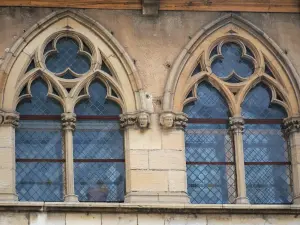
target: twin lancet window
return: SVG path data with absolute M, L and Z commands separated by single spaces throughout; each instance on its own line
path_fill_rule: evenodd
M 38 63 L 33 59 L 25 73 L 34 73 L 37 67 L 42 67 L 49 75 L 38 72 L 24 87 L 20 94 L 17 110 L 20 114 L 20 124 L 16 131 L 16 173 L 17 193 L 21 201 L 63 201 L 67 187 L 68 176 L 74 176 L 74 194 L 78 196 L 78 201 L 107 202 L 124 202 L 125 187 L 124 142 L 123 130 L 119 126 L 119 115 L 123 112 L 118 103 L 119 94 L 98 76 L 92 76 L 91 68 L 96 65 L 103 75 L 113 76 L 113 72 L 103 59 L 99 65 L 93 61 L 94 51 L 89 43 L 75 35 L 72 36 L 59 36 L 47 42 L 44 48 L 44 62 Z M 240 105 L 242 116 L 245 122 L 243 137 L 244 162 L 236 162 L 234 138 L 229 126 L 230 110 L 229 103 L 209 81 L 205 80 L 197 83 L 192 91 L 187 96 L 187 103 L 182 111 L 190 117 L 185 133 L 188 194 L 192 203 L 205 204 L 233 203 L 237 197 L 236 163 L 244 163 L 247 193 L 250 203 L 257 204 L 273 204 L 292 203 L 292 189 L 289 150 L 280 126 L 283 120 L 287 115 L 283 107 L 273 102 L 274 90 L 265 84 L 260 83 L 250 90 Z M 250 82 L 252 76 L 257 76 L 257 66 L 256 57 L 252 49 L 239 40 L 219 42 L 210 50 L 208 63 L 201 58 L 191 76 L 197 76 L 209 67 L 216 83 L 233 86 L 235 90 L 239 90 Z M 76 101 L 65 102 L 61 100 L 61 94 L 56 87 L 57 83 L 48 78 L 50 75 L 64 82 L 65 92 L 71 96 L 77 96 Z M 272 70 L 266 62 L 264 74 L 275 79 Z M 80 91 L 74 90 L 80 79 L 87 80 Z M 75 116 L 73 120 L 65 122 L 64 118 L 71 115 Z M 69 136 L 68 129 L 74 129 L 76 122 L 76 129 Z M 69 165 L 70 159 L 74 164 L 71 172 Z

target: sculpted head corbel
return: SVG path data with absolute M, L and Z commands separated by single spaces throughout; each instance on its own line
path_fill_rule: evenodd
M 10 125 L 14 127 L 17 127 L 19 123 L 19 113 L 12 111 L 14 112 L 10 112 L 4 111 L 0 109 L 0 126 L 3 125 Z
M 140 111 L 138 112 L 123 114 L 120 115 L 120 124 L 122 128 L 131 127 L 136 127 L 141 129 L 145 129 L 149 128 L 151 122 L 150 119 L 150 113 L 146 111 Z
M 160 119 L 160 123 L 163 127 L 163 128 L 167 129 L 174 128 L 182 128 L 182 129 L 186 127 L 187 121 L 188 121 L 187 116 L 185 113 L 177 113 L 170 111 L 166 111 L 162 113 L 161 112 Z

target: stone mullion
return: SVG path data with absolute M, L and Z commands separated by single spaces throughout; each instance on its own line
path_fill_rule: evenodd
M 0 166 L 1 164 L 0 173 L 0 201 L 17 201 L 18 199 L 16 192 L 16 171 L 15 150 L 15 129 L 18 125 L 19 119 L 19 114 L 15 112 L 5 112 L 0 110 Z
M 284 120 L 284 132 L 288 140 L 289 144 L 291 159 L 292 174 L 293 190 L 293 204 L 300 204 L 300 117 L 291 117 Z
M 75 129 L 76 123 L 76 115 L 73 113 L 63 113 L 62 116 L 62 126 L 64 138 L 64 142 L 65 164 L 65 192 L 64 201 L 69 202 L 77 202 L 79 198 L 75 195 L 74 176 L 74 169 L 73 148 L 73 133 Z
M 235 203 L 238 204 L 249 204 L 249 201 L 247 197 L 246 191 L 245 170 L 244 160 L 243 141 L 244 121 L 242 117 L 231 117 L 230 120 L 230 130 L 231 130 L 234 141 L 234 146 L 233 146 L 235 154 L 236 171 L 237 189 L 237 197 Z

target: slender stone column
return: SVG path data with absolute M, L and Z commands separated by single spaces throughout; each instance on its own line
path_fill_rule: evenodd
M 76 115 L 73 113 L 64 113 L 60 116 L 62 116 L 62 128 L 64 131 L 64 146 L 66 163 L 65 164 L 65 178 L 66 176 L 65 182 L 66 180 L 65 189 L 65 195 L 64 200 L 67 202 L 77 202 L 79 198 L 75 195 L 74 182 L 74 173 L 73 152 L 73 133 L 75 129 L 76 125 Z
M 291 157 L 293 184 L 293 204 L 300 204 L 300 117 L 289 117 L 284 120 L 284 123 L 283 128 L 289 144 Z
M 7 112 L 0 110 L 0 201 L 17 201 L 18 199 L 16 192 L 16 180 L 15 175 L 16 177 L 15 150 L 15 129 L 18 125 L 19 118 L 19 114 L 15 112 Z
M 246 194 L 245 172 L 244 160 L 243 143 L 243 141 L 244 121 L 242 117 L 230 117 L 230 122 L 229 120 L 230 127 L 234 140 L 234 146 L 236 166 L 237 191 L 237 193 L 236 204 L 249 204 L 249 201 Z

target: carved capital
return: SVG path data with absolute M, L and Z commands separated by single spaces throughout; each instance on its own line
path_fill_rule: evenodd
M 62 113 L 61 115 L 62 125 L 62 129 L 65 130 L 69 130 L 74 131 L 76 127 L 76 114 L 72 113 Z
M 15 112 L 8 112 L 1 110 L 0 111 L 0 126 L 10 125 L 9 126 L 17 127 L 19 123 L 19 113 Z
M 243 133 L 244 129 L 244 119 L 241 117 L 230 117 L 229 120 L 229 124 L 231 132 L 236 133 Z
M 174 128 L 179 128 L 183 129 L 186 127 L 188 119 L 187 115 L 184 113 L 177 113 L 170 111 L 166 111 L 160 114 L 160 123 L 163 127 L 163 128 L 167 129 Z
M 284 133 L 287 135 L 288 135 L 295 132 L 300 132 L 300 117 L 291 117 L 284 119 L 282 128 L 283 128 Z
M 141 129 L 145 129 L 149 128 L 151 120 L 150 119 L 150 113 L 145 111 L 141 111 L 139 112 L 123 114 L 120 115 L 120 125 L 123 129 L 124 128 L 132 126 L 138 127 Z

